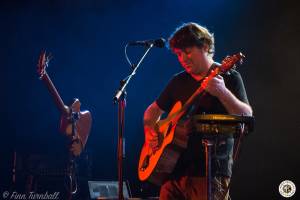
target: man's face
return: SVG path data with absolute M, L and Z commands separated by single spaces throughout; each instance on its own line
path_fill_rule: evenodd
M 174 48 L 173 51 L 176 54 L 179 61 L 182 66 L 186 71 L 188 73 L 197 75 L 202 73 L 205 72 L 206 69 L 204 67 L 204 60 L 205 52 L 203 48 L 199 48 L 195 46 L 192 47 L 190 47 L 183 49 L 185 50 L 181 49 Z

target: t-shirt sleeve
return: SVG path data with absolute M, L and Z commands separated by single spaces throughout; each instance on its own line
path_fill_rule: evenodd
M 240 73 L 235 70 L 232 70 L 229 81 L 228 86 L 226 83 L 226 85 L 231 92 L 240 100 L 245 103 L 249 104 L 249 103 L 246 92 L 244 84 L 241 76 Z

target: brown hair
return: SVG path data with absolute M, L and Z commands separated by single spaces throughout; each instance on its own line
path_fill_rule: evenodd
M 213 57 L 214 51 L 214 35 L 208 31 L 208 29 L 198 24 L 193 22 L 188 22 L 190 23 L 185 23 L 178 27 L 176 29 L 171 35 L 168 40 L 169 42 L 169 47 L 172 51 L 174 48 L 183 49 L 183 50 L 186 48 L 196 46 L 200 48 L 202 48 L 204 44 L 208 45 L 208 53 L 212 55 Z

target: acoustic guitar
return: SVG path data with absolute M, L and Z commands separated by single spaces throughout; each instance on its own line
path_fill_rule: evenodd
M 72 102 L 71 106 L 66 106 L 63 101 L 54 85 L 49 76 L 46 70 L 48 66 L 49 62 L 49 56 L 46 56 L 46 52 L 44 50 L 40 55 L 38 62 L 38 66 L 37 70 L 39 77 L 46 85 L 49 91 L 52 96 L 57 107 L 61 113 L 60 127 L 60 131 L 68 137 L 72 141 L 77 141 L 79 145 L 75 146 L 76 150 L 72 152 L 75 156 L 79 155 L 85 146 L 91 129 L 92 121 L 91 113 L 88 111 L 80 111 L 80 107 L 81 105 L 79 99 L 74 99 L 73 104 Z M 75 121 L 77 123 L 71 123 Z M 75 124 L 75 126 L 72 125 Z
M 202 83 L 199 88 L 195 91 L 185 103 L 183 106 L 180 101 L 176 102 L 167 117 L 157 122 L 155 129 L 159 134 L 159 140 L 160 145 L 158 150 L 154 152 L 152 150 L 147 144 L 144 144 L 141 151 L 140 156 L 138 167 L 138 176 L 141 181 L 148 181 L 153 183 L 157 185 L 161 185 L 173 171 L 174 168 L 183 150 L 187 148 L 188 137 L 186 133 L 181 128 L 177 127 L 178 122 L 184 115 L 193 103 L 197 96 L 201 95 L 204 91 L 208 82 L 216 76 L 220 74 L 224 73 L 234 67 L 237 62 L 241 62 L 244 57 L 243 53 L 239 53 L 232 56 L 229 56 L 225 58 L 220 66 L 218 66 L 207 75 L 207 81 Z

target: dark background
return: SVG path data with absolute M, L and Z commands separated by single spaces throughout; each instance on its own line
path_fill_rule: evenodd
M 41 50 L 45 49 L 53 54 L 48 72 L 67 105 L 75 96 L 81 100 L 82 108 L 90 110 L 93 116 L 93 125 L 86 149 L 91 165 L 91 174 L 88 180 L 117 180 L 116 152 L 117 132 L 117 106 L 112 104 L 112 98 L 122 78 L 129 74 L 130 68 L 124 57 L 124 46 L 128 41 L 167 37 L 180 23 L 193 21 L 202 24 L 215 34 L 216 44 L 215 60 L 220 62 L 225 56 L 241 51 L 246 55 L 245 63 L 237 70 L 242 74 L 250 102 L 253 108 L 256 120 L 255 131 L 244 140 L 241 153 L 233 175 L 231 191 L 232 199 L 283 199 L 277 189 L 282 180 L 292 180 L 300 191 L 299 160 L 300 123 L 299 112 L 299 101 L 300 93 L 299 84 L 300 68 L 298 63 L 300 50 L 299 11 L 295 1 L 268 1 L 249 0 L 241 1 L 229 0 L 203 1 L 181 0 L 125 1 L 110 0 L 88 1 L 49 1 L 0 1 L 0 18 L 1 30 L 0 35 L 1 99 L 0 182 L 1 192 L 12 188 L 11 173 L 13 152 L 16 151 L 18 159 L 25 159 L 32 155 L 46 155 L 54 158 L 53 163 L 60 159 L 65 149 L 64 137 L 58 132 L 59 113 L 45 86 L 38 78 L 36 71 L 36 65 Z M 166 49 L 152 49 L 128 87 L 125 134 L 126 140 L 126 157 L 123 176 L 129 181 L 134 196 L 157 195 L 150 185 L 142 184 L 138 181 L 136 172 L 139 153 L 143 140 L 142 116 L 145 109 L 158 95 L 173 73 L 182 70 L 174 55 Z M 127 51 L 135 63 L 144 49 L 139 47 L 130 47 Z M 291 199 L 297 199 L 298 191 Z M 145 187 L 147 194 L 140 191 Z

